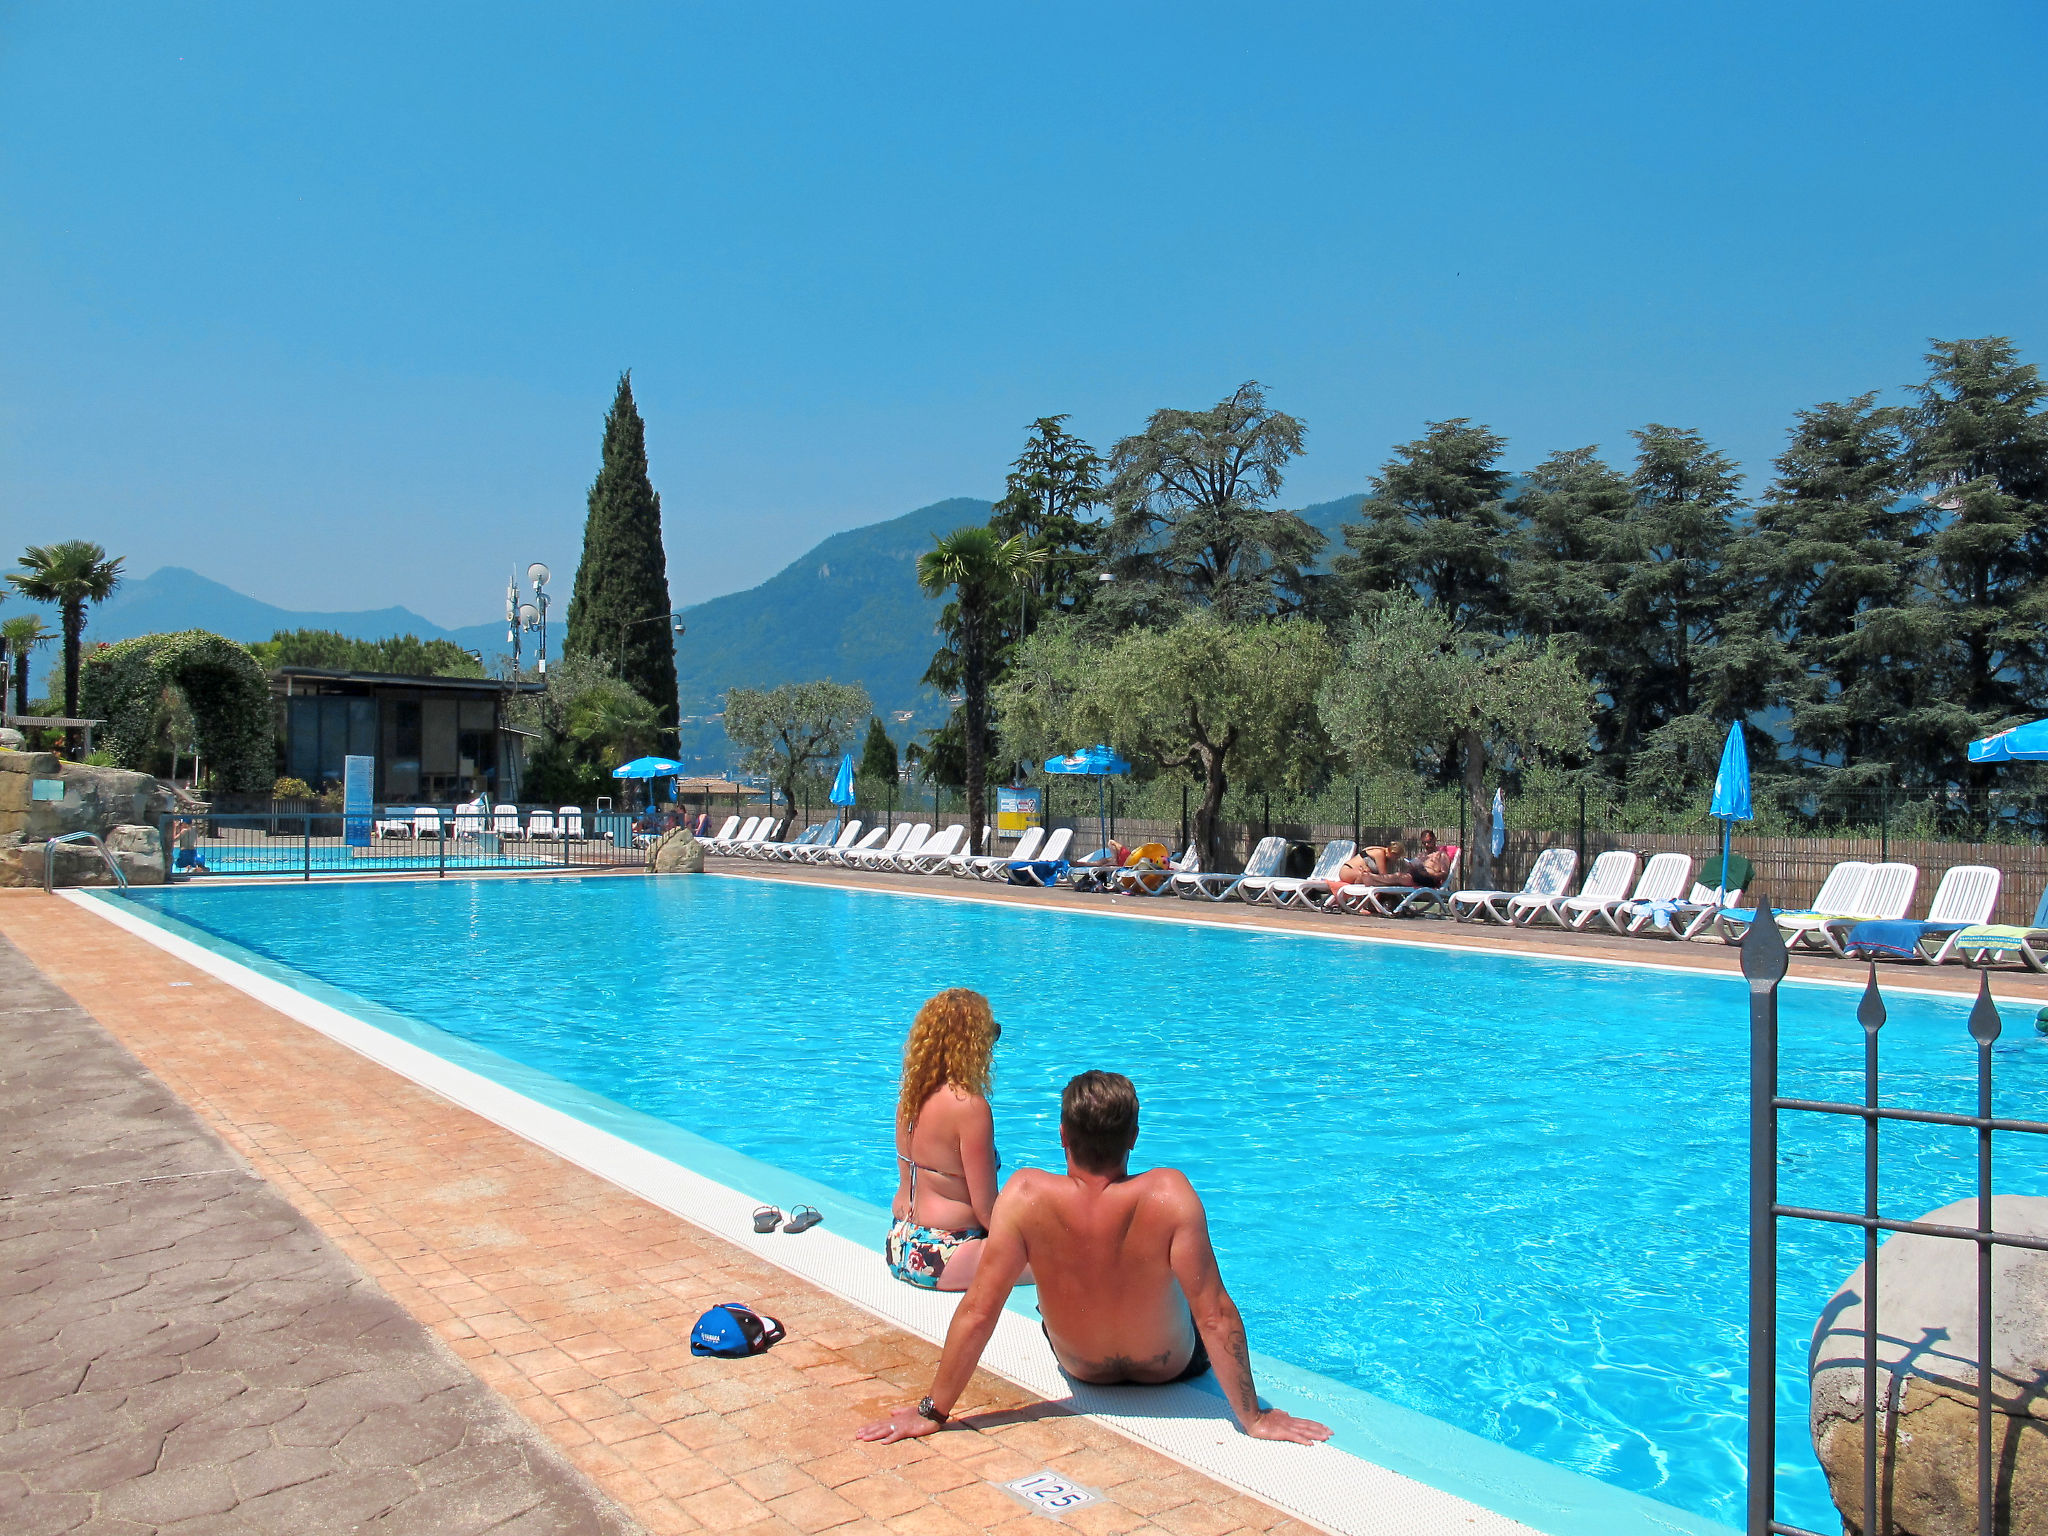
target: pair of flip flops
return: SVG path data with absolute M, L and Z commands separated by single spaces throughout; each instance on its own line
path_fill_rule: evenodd
M 799 1205 L 792 1210 L 785 1224 L 782 1212 L 773 1206 L 761 1206 L 752 1213 L 755 1233 L 765 1234 L 776 1230 L 779 1225 L 786 1234 L 797 1234 L 823 1222 L 823 1217 L 816 1209 L 807 1205 Z

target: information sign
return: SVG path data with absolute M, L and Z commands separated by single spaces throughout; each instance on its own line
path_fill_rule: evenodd
M 997 807 L 996 825 L 998 838 L 1016 839 L 1028 828 L 1040 826 L 1042 822 L 1043 790 L 1036 788 L 1000 787 L 996 789 Z
M 369 756 L 349 755 L 344 758 L 344 787 L 343 799 L 344 843 L 349 848 L 367 848 L 371 846 L 375 758 Z
M 65 781 L 61 779 L 51 779 L 37 778 L 32 780 L 32 800 L 39 802 L 61 802 L 65 797 Z

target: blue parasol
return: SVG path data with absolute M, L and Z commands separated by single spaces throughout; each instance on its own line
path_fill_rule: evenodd
M 1503 854 L 1505 843 L 1505 812 L 1504 793 L 1501 787 L 1497 786 L 1491 812 L 1490 854 L 1496 860 Z
M 1968 760 L 1972 763 L 1995 763 L 2048 759 L 2048 720 L 2036 720 L 1970 743 L 1968 750 Z
M 1710 810 L 1711 815 L 1723 822 L 1723 837 L 1721 875 L 1717 886 L 1726 893 L 1732 822 L 1738 820 L 1747 821 L 1753 819 L 1749 766 L 1742 724 L 1738 721 L 1732 724 L 1725 744 L 1714 787 Z
M 1106 817 L 1106 777 L 1112 775 L 1128 775 L 1132 772 L 1131 764 L 1105 745 L 1094 746 L 1047 760 L 1043 770 L 1049 774 L 1091 776 L 1098 777 L 1099 827 L 1103 846 L 1107 848 Z
M 851 808 L 856 800 L 854 766 L 850 752 L 843 755 L 829 798 L 832 804 L 845 808 Z
M 655 756 L 647 756 L 630 761 L 613 770 L 613 777 L 621 779 L 642 779 L 651 781 L 660 778 L 672 778 L 683 774 L 687 771 L 684 765 L 674 760 Z M 653 803 L 653 786 L 650 782 L 648 800 L 650 808 Z

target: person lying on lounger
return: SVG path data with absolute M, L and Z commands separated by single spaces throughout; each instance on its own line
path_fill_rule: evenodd
M 1131 1081 L 1118 1074 L 1090 1070 L 1069 1081 L 1062 1098 L 1061 1137 L 1068 1164 L 1065 1175 L 1020 1168 L 998 1197 L 973 1283 L 954 1313 L 935 1380 L 927 1397 L 859 1430 L 856 1438 L 885 1443 L 932 1433 L 944 1425 L 965 1389 L 1013 1288 L 1028 1265 L 1036 1277 L 1043 1330 L 1062 1369 L 1074 1380 L 1101 1385 L 1152 1385 L 1191 1380 L 1211 1370 L 1245 1432 L 1256 1438 L 1310 1444 L 1330 1438 L 1328 1427 L 1258 1404 L 1243 1322 L 1221 1279 L 1200 1199 L 1183 1173 L 1165 1167 L 1131 1175 L 1127 1164 L 1138 1130 L 1138 1099 Z

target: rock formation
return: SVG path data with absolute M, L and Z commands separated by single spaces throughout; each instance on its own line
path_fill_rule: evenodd
M 1881 1246 L 1877 1261 L 1879 1505 L 1875 1536 L 1975 1536 L 1977 1532 L 1977 1256 L 1974 1242 L 1896 1233 Z M 2048 1252 L 2002 1247 L 1993 1249 L 1993 1454 L 1997 1536 L 2048 1536 Z M 1849 1536 L 1863 1536 L 1863 1425 L 1864 1269 L 1860 1265 L 1824 1308 L 1812 1344 L 1810 1424 L 1815 1447 Z M 2048 1237 L 2048 1197 L 2001 1195 L 1994 1199 L 1994 1226 L 2001 1231 Z M 1921 1221 L 1973 1228 L 1977 1225 L 1976 1201 L 1970 1198 L 1933 1211 Z
M 0 750 L 0 886 L 42 885 L 47 839 L 73 832 L 91 832 L 105 840 L 132 884 L 162 884 L 165 877 L 165 859 L 158 825 L 169 804 L 160 784 L 148 774 L 60 760 L 55 754 Z M 57 852 L 56 879 L 62 885 L 114 883 L 103 861 L 89 845 L 61 845 Z

